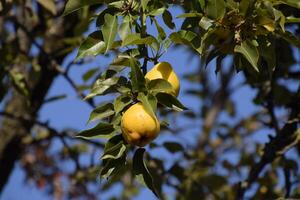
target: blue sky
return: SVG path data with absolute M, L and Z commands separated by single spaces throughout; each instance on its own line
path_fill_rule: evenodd
M 55 82 L 48 95 L 50 97 L 59 94 L 67 94 L 67 98 L 62 100 L 45 105 L 42 109 L 39 114 L 41 121 L 49 121 L 51 126 L 55 127 L 60 130 L 70 127 L 79 130 L 87 128 L 86 124 L 91 108 L 84 102 L 76 96 L 76 94 L 67 82 L 60 76 Z M 159 61 L 167 61 L 172 65 L 182 81 L 181 83 L 182 89 L 179 98 L 187 107 L 197 112 L 199 110 L 201 103 L 197 98 L 185 95 L 183 91 L 192 87 L 196 89 L 200 85 L 193 85 L 183 79 L 183 75 L 191 72 L 195 72 L 199 65 L 199 58 L 190 56 L 185 48 L 170 48 L 162 57 Z M 13 173 L 10 178 L 9 182 L 0 197 L 1 200 L 46 200 L 53 199 L 42 190 L 37 190 L 32 184 L 28 183 L 24 185 L 24 173 L 17 164 Z M 255 95 L 255 92 L 246 86 L 237 90 L 232 96 L 237 108 L 239 118 L 245 117 L 254 112 L 257 108 L 250 102 Z M 159 145 L 164 141 L 176 140 L 186 146 L 193 143 L 199 132 L 201 121 L 193 122 L 195 128 L 181 133 L 178 138 L 171 137 L 170 133 L 164 132 L 156 141 Z M 82 83 L 81 75 L 89 69 L 95 67 L 103 67 L 107 65 L 110 59 L 99 57 L 95 61 L 88 65 L 74 66 L 71 71 L 71 76 L 78 84 Z M 173 163 L 174 159 L 178 159 L 176 155 L 170 160 L 170 154 L 161 150 L 156 150 L 152 152 L 153 156 L 165 159 L 167 166 Z M 217 84 L 218 78 L 214 72 L 214 61 L 207 69 L 209 72 L 211 84 Z M 143 191 L 135 200 L 143 199 L 144 200 L 154 200 L 155 198 L 148 189 Z M 235 74 L 232 84 L 237 85 L 244 80 L 242 73 Z M 101 199 L 105 199 L 112 194 L 119 191 L 121 187 L 117 186 L 110 192 L 103 195 Z M 173 19 L 182 12 L 179 8 L 172 8 Z M 261 134 L 258 138 L 261 143 L 267 141 L 267 134 Z M 75 58 L 75 52 L 69 56 L 66 63 Z M 177 30 L 179 29 L 182 19 L 176 19 Z M 190 124 L 191 122 L 180 117 L 182 124 Z M 230 119 L 224 113 L 220 118 L 225 121 Z M 148 31 L 156 35 L 156 30 L 152 28 Z M 228 157 L 234 160 L 234 154 Z M 169 195 L 172 196 L 172 191 L 168 191 Z M 99 100 L 104 100 L 107 98 L 102 98 Z M 172 32 L 167 29 L 168 33 Z M 149 64 L 148 69 L 152 66 Z

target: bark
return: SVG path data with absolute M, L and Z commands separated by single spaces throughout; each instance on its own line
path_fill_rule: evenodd
M 36 76 L 28 70 L 25 72 L 29 78 L 30 91 L 31 95 L 29 100 L 14 90 L 11 96 L 5 107 L 5 112 L 13 114 L 24 120 L 18 120 L 10 118 L 3 118 L 0 128 L 0 190 L 0 194 L 8 180 L 10 175 L 14 168 L 14 165 L 18 160 L 26 148 L 22 142 L 22 138 L 28 134 L 29 134 L 34 124 L 35 119 L 53 82 L 59 74 L 55 67 L 56 65 L 60 65 L 69 52 L 66 52 L 62 54 L 55 54 L 61 49 L 63 49 L 62 44 L 58 42 L 64 38 L 73 36 L 73 29 L 79 17 L 70 16 L 65 18 L 55 19 L 55 24 L 49 27 L 45 27 L 43 23 L 36 29 L 40 32 L 35 34 L 34 30 L 26 30 L 27 26 L 23 26 L 25 18 L 21 20 L 22 17 L 18 16 L 14 18 L 9 18 L 15 20 L 14 23 L 16 28 L 23 31 L 23 38 L 17 38 L 21 45 L 24 39 L 28 39 L 32 45 L 39 47 L 38 62 L 41 67 L 41 71 L 38 78 L 30 76 Z M 40 34 L 43 30 L 44 43 L 40 47 L 36 44 L 35 39 L 36 35 Z M 41 22 L 46 19 L 42 18 L 45 14 L 43 9 L 39 9 L 38 14 Z M 52 32 L 49 31 L 50 28 Z

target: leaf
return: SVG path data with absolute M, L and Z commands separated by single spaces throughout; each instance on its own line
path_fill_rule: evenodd
M 55 2 L 54 0 L 37 0 L 38 2 L 39 3 L 46 9 L 54 15 L 58 14 L 57 13 Z
M 150 81 L 149 81 L 147 85 L 148 89 L 148 91 L 155 94 L 161 92 L 166 93 L 170 93 L 174 92 L 172 85 L 167 81 L 164 79 L 155 79 Z
M 68 2 L 66 4 L 63 15 L 64 15 L 64 16 L 69 14 L 85 6 L 93 5 L 96 4 L 103 3 L 106 1 L 102 0 L 68 0 Z
M 177 98 L 170 94 L 164 93 L 158 93 L 156 96 L 158 100 L 158 102 L 167 107 L 174 109 L 174 110 L 179 111 L 187 110 L 187 109 L 181 102 L 177 100 Z
M 143 11 L 145 11 L 150 0 L 141 0 L 141 3 Z
M 127 79 L 124 77 L 112 77 L 110 78 L 102 79 L 98 79 L 94 85 L 92 89 L 89 94 L 85 97 L 85 100 L 92 98 L 96 96 L 108 94 L 106 93 L 110 92 L 114 92 L 117 90 L 110 91 L 110 89 L 114 89 L 113 85 L 114 86 L 116 86 L 120 87 L 120 85 L 123 85 L 127 83 Z
M 29 86 L 24 75 L 24 74 L 21 73 L 15 70 L 11 70 L 10 72 L 9 70 L 9 76 L 16 90 L 22 94 L 23 95 L 27 97 L 31 96 L 30 95 Z
M 167 142 L 163 143 L 163 145 L 169 152 L 174 153 L 178 152 L 182 152 L 184 149 L 180 143 L 174 142 Z
M 126 163 L 126 152 L 123 156 L 117 159 L 107 159 L 103 160 L 102 165 L 102 167 L 100 173 L 100 177 L 103 178 L 107 178 L 118 172 L 119 170 L 123 168 Z
M 257 64 L 258 63 L 259 55 L 257 47 L 251 42 L 249 41 L 245 41 L 240 44 L 242 45 L 236 45 L 234 49 L 234 52 L 241 53 L 248 61 L 257 72 L 259 71 Z
M 132 91 L 135 92 L 141 92 L 145 91 L 145 79 L 138 62 L 133 58 L 130 59 L 130 63 L 131 71 L 130 76 L 132 87 Z
M 105 20 L 104 24 L 102 28 L 102 30 L 104 41 L 106 45 L 106 48 L 105 53 L 109 52 L 108 51 L 111 47 L 117 34 L 118 27 L 117 16 L 114 16 L 109 14 L 105 14 L 104 19 Z
M 135 45 L 139 45 L 143 44 L 148 45 L 153 44 L 151 43 L 155 42 L 155 38 L 153 36 L 149 36 L 144 38 L 141 38 L 140 34 L 136 33 L 132 33 L 134 34 L 129 34 L 124 38 L 122 42 L 122 46 Z
M 133 159 L 133 171 L 134 175 L 139 177 L 143 183 L 144 184 L 155 194 L 155 196 L 159 198 L 159 196 L 155 187 L 153 179 L 149 171 L 143 158 L 144 156 L 145 150 L 144 148 L 140 148 L 136 150 Z
M 192 18 L 199 17 L 199 18 L 203 16 L 201 13 L 184 13 L 179 15 L 175 18 Z
M 111 134 L 115 132 L 114 126 L 108 123 L 99 123 L 99 124 L 92 128 L 87 130 L 81 131 L 76 137 L 87 139 L 100 138 L 106 138 L 111 135 Z
M 85 81 L 87 81 L 95 75 L 99 70 L 99 68 L 97 67 L 95 68 L 89 69 L 88 71 L 84 73 L 82 77 L 83 81 L 87 82 Z
M 100 120 L 108 117 L 114 114 L 115 113 L 113 109 L 113 104 L 111 103 L 104 103 L 100 105 L 93 110 L 90 115 L 89 119 L 87 123 L 89 123 L 96 120 Z
M 166 8 L 165 7 L 161 7 L 163 8 L 154 9 L 146 15 L 152 16 L 156 16 L 160 15 L 164 12 Z
M 300 2 L 297 0 L 281 0 L 280 2 L 284 4 L 286 4 L 292 7 L 294 7 L 300 9 Z
M 299 48 L 300 48 L 300 40 L 291 33 L 292 32 L 286 31 L 287 32 L 278 31 L 277 34 L 279 36 L 291 44 Z
M 102 40 L 101 33 L 100 31 L 96 31 L 94 32 L 88 36 L 88 38 L 80 45 L 77 56 L 76 57 L 77 60 L 88 56 L 95 56 L 104 53 L 105 51 L 106 46 L 104 41 Z
M 270 77 L 271 78 L 276 66 L 276 56 L 275 47 L 273 42 L 270 42 L 267 40 L 268 39 L 263 37 L 258 41 L 260 45 L 259 46 L 259 52 L 262 58 L 266 61 L 268 66 L 268 70 Z
M 124 22 L 120 25 L 119 30 L 119 32 L 118 30 L 121 39 L 124 40 L 128 34 L 129 35 L 131 33 L 130 24 L 130 22 L 126 21 L 122 21 Z
M 193 47 L 193 45 L 192 41 L 196 38 L 197 38 L 197 34 L 191 31 L 180 30 L 182 31 L 175 32 L 171 34 L 170 35 L 169 37 L 173 42 L 181 44 L 185 44 L 189 46 Z
M 118 113 L 122 111 L 125 107 L 129 105 L 133 102 L 131 98 L 126 95 L 121 95 L 115 99 L 114 102 L 114 109 L 116 113 Z
M 224 17 L 226 10 L 226 4 L 224 0 L 209 0 L 211 1 L 207 1 L 206 8 L 206 12 L 208 17 L 212 19 L 220 19 Z
M 213 25 L 214 21 L 206 17 L 202 17 L 199 23 L 200 27 L 204 29 L 205 30 L 207 30 Z
M 166 34 L 163 28 L 158 24 L 157 20 L 153 17 L 152 20 L 153 20 L 155 25 L 158 32 L 158 36 L 159 40 L 160 41 L 164 40 L 166 38 Z
M 155 119 L 156 118 L 155 111 L 157 110 L 154 110 L 156 106 L 157 105 L 153 105 L 153 101 L 156 101 L 152 99 L 154 98 L 150 96 L 150 100 L 147 98 L 149 97 L 144 94 L 145 93 L 140 92 L 137 97 L 137 98 L 143 105 L 145 109 L 150 116 Z
M 171 13 L 167 10 L 165 10 L 162 16 L 163 18 L 164 23 L 171 29 L 174 29 L 175 27 L 175 25 L 173 21 Z
M 102 155 L 101 159 L 105 160 L 106 159 L 117 159 L 121 158 L 126 151 L 126 147 L 124 143 L 122 135 L 116 135 L 109 139 L 105 145 L 103 157 Z

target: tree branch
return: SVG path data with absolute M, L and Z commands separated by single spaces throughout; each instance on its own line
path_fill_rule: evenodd
M 243 182 L 238 184 L 238 189 L 236 199 L 243 199 L 246 191 L 258 178 L 260 173 L 261 173 L 265 166 L 273 162 L 277 157 L 281 156 L 288 150 L 297 144 L 300 140 L 300 129 L 296 127 L 298 122 L 299 124 L 299 119 L 295 118 L 298 114 L 296 110 L 293 110 L 290 116 L 288 121 L 275 137 L 271 137 L 270 142 L 265 145 L 264 149 L 264 153 L 259 162 L 253 165 L 253 166 L 250 170 L 247 180 Z

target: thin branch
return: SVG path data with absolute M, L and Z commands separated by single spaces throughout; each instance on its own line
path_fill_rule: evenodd
M 56 128 L 50 127 L 50 125 L 46 122 L 42 122 L 35 120 L 34 119 L 33 123 L 48 130 L 50 134 L 46 139 L 50 139 L 54 137 L 59 137 L 66 138 L 74 140 L 80 140 L 86 143 L 88 143 L 100 148 L 104 148 L 104 145 L 101 143 L 94 141 L 90 140 L 86 140 L 82 138 L 78 138 L 74 137 L 76 133 L 75 132 L 65 131 L 60 132 L 55 129 Z M 5 117 L 9 117 L 9 118 L 25 122 L 32 122 L 32 120 L 17 116 L 10 113 L 8 113 L 4 111 L 0 111 L 0 115 Z
M 81 98 L 82 99 L 84 99 L 86 96 L 77 86 L 70 76 L 69 77 L 69 73 L 70 67 L 74 65 L 75 64 L 76 64 L 75 62 L 71 62 L 67 65 L 66 70 L 65 70 L 59 66 L 57 64 L 56 68 L 57 72 L 62 75 L 65 79 L 71 86 L 73 89 L 77 94 L 77 96 Z M 96 107 L 94 101 L 91 99 L 88 100 L 84 102 L 86 102 L 93 108 L 95 108 Z
M 73 151 L 68 144 L 64 137 L 59 137 L 59 138 L 63 144 L 67 149 L 70 154 L 70 158 L 73 160 L 76 166 L 76 171 L 77 171 L 81 170 L 80 163 L 79 164 L 78 154 Z
M 283 169 L 285 181 L 285 187 L 286 191 L 285 198 L 289 198 L 290 196 L 292 186 L 291 177 L 291 172 L 288 166 L 286 165 L 284 165 Z
M 299 123 L 299 119 L 295 121 L 295 118 L 298 114 L 296 110 L 293 110 L 290 116 L 288 121 L 275 137 L 271 137 L 269 142 L 265 145 L 264 149 L 264 153 L 259 162 L 253 165 L 250 170 L 247 180 L 238 184 L 238 189 L 236 195 L 236 199 L 243 199 L 246 191 L 258 178 L 265 166 L 271 163 L 278 157 L 284 155 L 284 153 L 294 146 L 299 143 L 300 139 L 299 134 L 300 129 L 297 128 L 297 123 Z

